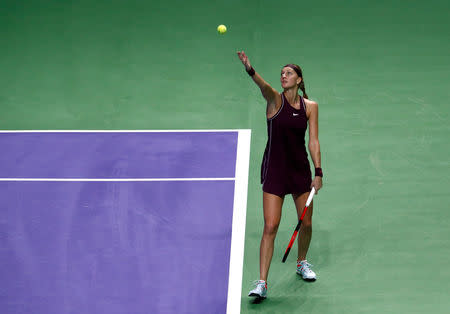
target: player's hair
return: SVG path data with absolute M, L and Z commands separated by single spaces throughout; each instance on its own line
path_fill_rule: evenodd
M 308 99 L 308 97 L 305 88 L 304 79 L 302 74 L 302 70 L 299 65 L 295 64 L 288 64 L 283 67 L 289 67 L 293 69 L 297 74 L 298 76 L 302 78 L 302 79 L 299 85 L 298 86 L 301 90 L 303 93 L 303 97 Z

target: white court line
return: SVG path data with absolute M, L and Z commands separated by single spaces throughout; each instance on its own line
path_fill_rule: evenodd
M 197 130 L 0 130 L 0 133 L 199 133 L 203 132 L 205 133 L 224 132 L 233 132 L 246 131 L 248 130 L 234 129 L 219 129 L 215 130 L 205 129 L 201 129 Z
M 228 285 L 227 314 L 233 314 L 240 313 L 242 283 L 243 265 L 245 234 L 248 182 L 249 166 L 250 148 L 251 130 L 240 130 L 238 134 L 238 142 L 236 162 L 234 201 L 233 209 L 232 234 L 230 256 L 229 281 Z
M 96 178 L 0 178 L 0 182 L 5 181 L 13 182 L 11 181 L 26 182 L 144 182 L 179 181 L 232 181 L 236 178 L 106 178 L 102 179 Z

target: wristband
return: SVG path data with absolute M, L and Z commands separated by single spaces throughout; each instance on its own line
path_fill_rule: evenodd
M 249 70 L 246 70 L 249 76 L 251 76 L 251 77 L 255 75 L 255 71 L 252 66 Z
M 320 168 L 315 168 L 315 176 L 323 177 L 323 175 L 322 168 L 318 167 Z

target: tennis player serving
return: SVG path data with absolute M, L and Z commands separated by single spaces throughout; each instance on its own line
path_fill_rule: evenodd
M 263 195 L 264 228 L 260 245 L 260 279 L 255 282 L 256 286 L 248 295 L 259 298 L 267 298 L 267 279 L 274 248 L 274 242 L 280 221 L 285 194 L 292 194 L 299 220 L 312 187 L 318 192 L 322 186 L 322 176 L 320 147 L 318 136 L 318 104 L 308 99 L 301 68 L 294 64 L 288 64 L 281 69 L 280 81 L 283 90 L 281 94 L 267 83 L 252 67 L 249 60 L 244 51 L 238 51 L 237 53 L 247 72 L 259 88 L 267 104 L 266 110 L 268 139 L 261 166 L 261 179 Z M 314 281 L 316 276 L 306 258 L 312 234 L 312 223 L 313 203 L 311 203 L 305 215 L 299 232 L 298 243 L 297 273 L 305 280 Z M 309 125 L 309 140 L 308 147 L 315 169 L 315 175 L 313 180 L 305 144 L 305 135 Z M 303 92 L 303 97 L 298 94 L 299 89 Z

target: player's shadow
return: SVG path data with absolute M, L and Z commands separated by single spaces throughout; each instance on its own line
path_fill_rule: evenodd
M 255 304 L 259 304 L 261 303 L 266 299 L 264 298 L 257 297 L 253 299 L 250 303 Z

